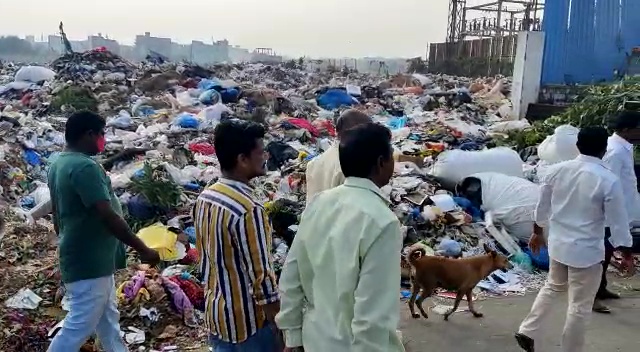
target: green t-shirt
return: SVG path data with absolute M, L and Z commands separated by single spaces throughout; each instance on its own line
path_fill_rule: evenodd
M 116 247 L 120 243 L 110 232 L 95 211 L 94 206 L 98 201 L 109 201 L 115 212 L 121 213 L 120 205 L 112 191 L 110 181 L 102 167 L 95 161 L 85 154 L 73 152 L 64 152 L 51 164 L 48 176 L 48 183 L 55 212 L 55 220 L 58 224 L 60 240 L 59 249 L 60 268 L 63 282 L 68 283 L 112 275 L 115 268 Z

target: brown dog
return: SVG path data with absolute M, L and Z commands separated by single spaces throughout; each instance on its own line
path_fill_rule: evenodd
M 435 289 L 440 288 L 457 292 L 454 307 L 444 315 L 444 320 L 448 320 L 449 316 L 456 311 L 462 298 L 466 295 L 469 309 L 476 318 L 484 316 L 473 308 L 472 291 L 476 285 L 494 271 L 500 269 L 509 269 L 511 265 L 506 257 L 491 249 L 485 244 L 486 254 L 462 259 L 455 259 L 433 256 L 426 256 L 423 248 L 414 248 L 407 254 L 408 260 L 413 269 L 412 286 L 412 294 L 408 304 L 413 318 L 420 318 L 419 314 L 415 313 L 415 302 L 424 318 L 429 318 L 422 306 L 423 300 L 432 295 Z M 417 295 L 422 290 L 420 297 L 416 300 Z

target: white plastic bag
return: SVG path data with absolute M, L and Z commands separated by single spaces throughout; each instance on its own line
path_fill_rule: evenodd
M 44 81 L 49 81 L 55 79 L 55 72 L 47 68 L 40 66 L 24 66 L 18 70 L 14 77 L 15 81 L 20 81 L 36 83 Z
M 579 152 L 576 145 L 579 129 L 570 125 L 563 125 L 556 128 L 553 135 L 547 137 L 538 147 L 538 155 L 541 160 L 549 164 L 552 164 L 573 159 L 579 155 Z
M 518 153 L 509 148 L 502 147 L 477 151 L 472 151 L 452 150 L 446 151 L 439 155 L 431 170 L 431 174 L 442 179 L 442 181 L 453 183 L 457 183 L 472 174 L 483 172 L 494 172 L 517 177 L 524 177 L 523 170 L 523 163 Z

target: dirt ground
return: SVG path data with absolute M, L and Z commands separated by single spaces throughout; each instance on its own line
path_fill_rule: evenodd
M 521 352 L 516 343 L 513 336 L 520 323 L 529 311 L 536 295 L 532 294 L 522 297 L 489 298 L 476 303 L 476 308 L 484 314 L 484 318 L 476 319 L 469 312 L 457 313 L 451 316 L 448 322 L 443 321 L 442 316 L 432 313 L 429 319 L 412 319 L 406 304 L 402 305 L 400 327 L 408 352 Z M 609 315 L 594 314 L 587 335 L 587 348 L 585 352 L 627 352 L 638 351 L 637 343 L 640 330 L 640 276 L 629 280 L 612 278 L 611 290 L 621 293 L 623 299 L 607 302 L 613 313 Z M 536 341 L 536 350 L 544 352 L 559 352 L 561 336 L 566 312 L 566 297 L 556 305 L 553 315 L 545 329 L 543 341 Z M 434 304 L 427 299 L 425 306 Z

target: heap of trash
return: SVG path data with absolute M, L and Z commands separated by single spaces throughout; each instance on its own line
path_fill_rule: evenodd
M 254 194 L 265 206 L 272 221 L 282 230 L 274 235 L 273 258 L 276 269 L 280 271 L 304 207 L 306 195 L 305 172 L 307 163 L 336 141 L 335 121 L 339 114 L 350 107 L 363 111 L 392 131 L 396 162 L 394 177 L 383 190 L 388 195 L 402 226 L 405 247 L 421 242 L 435 253 L 474 255 L 488 241 L 519 262 L 517 272 L 487 280 L 482 288 L 495 294 L 520 293 L 539 287 L 541 280 L 531 272 L 534 266 L 517 241 L 499 221 L 492 222 L 457 189 L 468 176 L 479 173 L 498 173 L 524 179 L 524 162 L 516 151 L 506 147 L 496 147 L 496 141 L 514 131 L 530 128 L 527 122 L 512 116 L 509 79 L 499 77 L 474 80 L 443 75 L 403 74 L 392 76 L 376 76 L 349 71 L 317 71 L 301 66 L 242 64 L 202 67 L 186 63 L 131 63 L 105 50 L 96 50 L 63 56 L 47 67 L 7 63 L 0 66 L 0 203 L 3 209 L 0 243 L 2 321 L 0 349 L 4 351 L 43 351 L 65 315 L 65 301 L 56 267 L 56 239 L 50 219 L 51 206 L 46 180 L 47 169 L 64 147 L 64 123 L 69 113 L 84 109 L 98 112 L 107 119 L 106 150 L 98 159 L 107 172 L 124 209 L 127 222 L 143 241 L 160 252 L 163 263 L 154 269 L 139 264 L 131 252 L 128 268 L 116 273 L 123 334 L 131 349 L 167 351 L 193 349 L 206 344 L 206 333 L 202 327 L 203 288 L 195 268 L 198 261 L 191 208 L 200 191 L 221 176 L 211 133 L 220 120 L 235 118 L 267 125 L 266 149 L 269 154 L 267 175 L 254 181 Z

